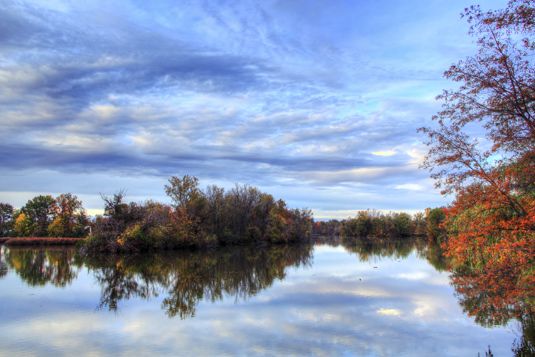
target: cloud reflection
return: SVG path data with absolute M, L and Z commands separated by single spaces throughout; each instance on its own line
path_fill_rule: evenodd
M 367 256 L 362 259 L 340 247 L 315 246 L 312 266 L 287 267 L 281 280 L 276 279 L 245 299 L 237 299 L 239 292 L 231 289 L 214 299 L 207 294 L 197 302 L 195 316 L 183 320 L 166 317 L 164 311 L 167 292 L 161 291 L 149 298 L 134 295 L 120 301 L 115 313 L 96 309 L 103 282 L 95 278 L 99 273 L 95 261 L 90 270 L 82 269 L 71 283 L 61 288 L 49 286 L 31 288 L 22 284 L 11 265 L 7 276 L 0 280 L 0 297 L 5 318 L 0 325 L 0 353 L 9 353 L 72 354 L 81 349 L 89 354 L 113 354 L 210 355 L 260 354 L 327 355 L 340 354 L 385 356 L 390 355 L 475 355 L 489 344 L 497 355 L 509 353 L 513 337 L 507 328 L 484 329 L 464 315 L 449 284 L 436 284 L 448 275 L 439 272 L 412 250 L 401 259 L 391 253 Z M 219 272 L 229 280 L 239 271 L 232 270 Z M 118 266 L 129 275 L 129 265 L 124 260 Z M 415 276 L 419 279 L 404 279 L 401 275 Z M 169 275 L 164 274 L 159 279 L 163 282 Z M 255 276 L 263 269 L 257 266 Z M 184 262 L 183 267 L 195 267 Z

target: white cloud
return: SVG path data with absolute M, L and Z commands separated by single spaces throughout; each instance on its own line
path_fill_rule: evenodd
M 407 183 L 405 184 L 396 185 L 395 188 L 396 189 L 402 190 L 417 191 L 422 191 L 426 189 L 427 188 L 422 185 L 414 183 Z
M 381 308 L 377 310 L 377 314 L 387 316 L 401 316 L 402 314 L 402 312 L 401 311 L 397 309 L 387 308 Z
M 397 151 L 393 150 L 385 150 L 381 151 L 375 151 L 371 153 L 376 156 L 380 156 L 387 157 L 396 155 Z

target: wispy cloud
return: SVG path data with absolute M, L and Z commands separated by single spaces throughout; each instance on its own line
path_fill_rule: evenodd
M 99 192 L 102 174 L 117 180 L 136 177 L 143 180 L 187 173 L 199 176 L 205 182 L 246 182 L 278 193 L 292 204 L 328 211 L 339 202 L 339 210 L 388 205 L 388 199 L 370 200 L 363 195 L 348 208 L 344 201 L 348 195 L 383 192 L 385 197 L 404 196 L 390 200 L 391 208 L 417 209 L 442 202 L 416 163 L 423 150 L 416 128 L 426 123 L 438 107 L 433 98 L 446 84 L 440 77 L 445 67 L 472 48 L 458 14 L 463 6 L 445 1 L 420 1 L 416 4 L 388 3 L 278 2 L 220 2 L 204 1 L 189 3 L 160 2 L 156 4 L 128 1 L 123 2 L 5 1 L 0 7 L 0 130 L 0 163 L 2 167 L 0 192 L 28 192 L 27 188 L 12 182 L 8 177 L 31 175 L 42 191 L 53 191 L 55 186 L 35 173 L 46 170 L 53 181 L 62 182 L 63 191 L 75 191 L 70 176 L 84 173 L 87 186 Z M 425 192 L 426 198 L 407 200 L 416 191 Z M 330 187 L 330 198 L 312 199 Z M 295 192 L 308 192 L 302 198 Z

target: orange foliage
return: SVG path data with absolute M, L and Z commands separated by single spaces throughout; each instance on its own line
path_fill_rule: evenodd
M 509 318 L 535 312 L 535 196 L 531 190 L 526 191 L 518 190 L 518 181 L 526 174 L 526 170 L 506 169 L 495 175 L 496 186 L 484 185 L 472 185 L 460 191 L 455 201 L 446 211 L 445 225 L 451 235 L 444 246 L 446 254 L 450 259 L 456 272 L 453 277 L 453 282 L 464 301 L 468 313 L 477 317 L 504 322 Z M 535 177 L 532 166 L 526 165 L 531 169 L 530 176 Z M 509 201 L 508 197 L 512 197 L 514 202 Z M 500 190 L 509 193 L 504 195 Z
M 535 302 L 535 159 L 535 74 L 533 63 L 535 24 L 533 20 L 535 9 L 531 0 L 509 0 L 505 9 L 484 12 L 479 6 L 472 6 L 463 12 L 470 25 L 470 33 L 477 37 L 477 53 L 450 67 L 444 76 L 460 84 L 453 90 L 446 90 L 439 98 L 442 102 L 442 110 L 434 116 L 436 126 L 421 129 L 428 137 L 429 151 L 423 166 L 429 169 L 444 193 L 456 193 L 456 200 L 447 210 L 444 224 L 449 236 L 444 248 L 454 270 L 454 283 L 468 313 L 480 318 L 484 316 L 504 322 L 510 317 L 533 313 Z M 470 134 L 475 126 L 484 131 L 484 145 Z

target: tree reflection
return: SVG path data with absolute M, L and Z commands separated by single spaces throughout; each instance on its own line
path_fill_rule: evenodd
M 181 251 L 151 254 L 121 256 L 113 255 L 91 256 L 80 257 L 73 248 L 53 249 L 4 248 L 0 254 L 0 277 L 6 274 L 8 267 L 30 286 L 42 286 L 50 282 L 57 287 L 64 287 L 73 281 L 82 265 L 87 267 L 101 287 L 100 308 L 107 308 L 113 311 L 118 309 L 120 302 L 133 298 L 149 299 L 163 295 L 162 308 L 171 317 L 177 316 L 185 318 L 194 316 L 196 307 L 201 300 L 216 302 L 226 296 L 231 296 L 238 300 L 246 299 L 271 286 L 275 280 L 281 280 L 285 278 L 287 268 L 291 266 L 311 265 L 312 245 L 274 245 L 268 247 L 246 246 L 225 247 L 209 251 Z
M 414 237 L 405 237 L 407 238 L 391 239 L 363 238 L 355 238 L 348 242 L 343 243 L 344 248 L 350 252 L 356 253 L 361 261 L 368 261 L 373 258 L 385 258 L 385 257 L 397 259 L 406 258 L 415 248 L 418 240 Z
M 512 351 L 516 354 L 514 355 L 519 357 L 530 356 L 535 356 L 535 316 L 532 312 L 531 314 L 521 317 L 520 322 L 521 326 L 521 330 L 522 336 L 519 341 L 515 341 Z
M 3 249 L 4 249 L 1 245 L 0 248 L 0 278 L 1 278 L 7 275 L 8 269 L 8 267 L 4 260 L 4 254 Z
M 418 239 L 415 244 L 417 249 L 418 254 L 421 258 L 426 259 L 438 272 L 447 271 L 449 268 L 448 263 L 448 259 L 445 257 L 443 249 L 439 243 L 431 239 Z
M 15 271 L 23 281 L 32 286 L 42 286 L 48 283 L 52 283 L 55 287 L 63 287 L 71 283 L 76 277 L 81 264 L 75 261 L 75 248 L 55 248 L 39 249 L 17 248 L 4 248 L 0 260 L 0 272 L 3 265 L 7 274 L 7 266 Z
M 535 304 L 532 285 L 518 288 L 518 274 L 527 274 L 512 267 L 510 269 L 502 270 L 486 268 L 479 272 L 464 270 L 455 270 L 450 278 L 464 312 L 473 317 L 478 324 L 487 327 L 506 324 L 514 318 L 520 322 L 522 337 L 513 347 L 514 356 L 535 356 L 535 326 L 534 322 L 535 312 Z
M 194 316 L 196 307 L 201 300 L 220 301 L 225 295 L 232 296 L 237 300 L 245 299 L 272 285 L 274 281 L 284 279 L 286 267 L 311 264 L 311 245 L 278 245 L 263 248 L 248 246 L 223 248 L 211 251 L 184 251 L 153 255 L 131 256 L 113 256 L 88 258 L 85 263 L 93 272 L 101 288 L 101 298 L 99 307 L 117 310 L 120 302 L 135 297 L 146 299 L 163 295 L 162 307 L 170 317 L 179 316 L 181 319 Z

